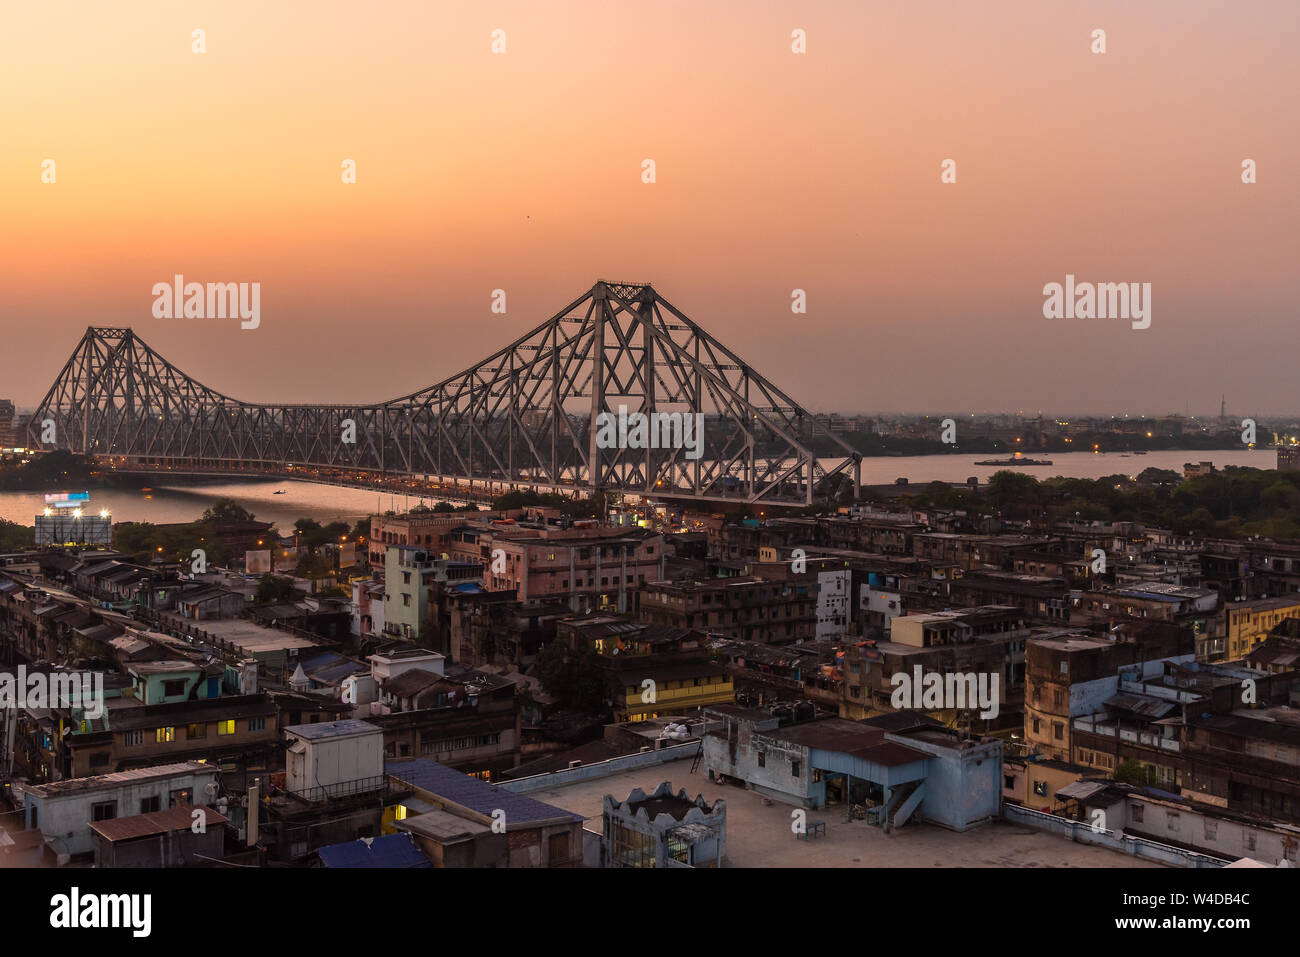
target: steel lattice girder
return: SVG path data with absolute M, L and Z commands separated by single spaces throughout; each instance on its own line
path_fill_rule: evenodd
M 738 502 L 810 502 L 827 479 L 845 472 L 858 492 L 860 455 L 647 284 L 602 281 L 539 326 L 477 365 L 427 389 L 380 404 L 363 406 L 256 405 L 236 400 L 192 380 L 127 329 L 90 327 L 38 408 L 29 428 L 32 447 L 196 468 L 303 467 L 415 475 L 536 487 L 632 492 Z M 705 427 L 698 458 L 681 448 L 605 448 L 598 440 L 598 414 L 618 415 L 621 406 L 630 412 L 704 413 Z M 808 447 L 816 434 L 830 441 L 844 456 L 827 469 Z M 41 442 L 48 419 L 55 424 L 55 442 Z

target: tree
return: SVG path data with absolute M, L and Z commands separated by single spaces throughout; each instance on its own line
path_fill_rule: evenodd
M 1145 469 L 1137 476 L 1137 480 L 1140 485 L 1167 486 L 1176 486 L 1182 481 L 1182 477 L 1177 471 L 1150 467 Z
M 1114 775 L 1116 781 L 1141 786 L 1147 784 L 1145 767 L 1137 761 L 1130 758 L 1120 762 L 1116 768 Z
M 15 550 L 29 548 L 34 545 L 34 527 L 25 526 L 0 518 L 0 550 Z
M 592 650 L 572 651 L 561 641 L 553 641 L 541 648 L 538 657 L 538 676 L 544 691 L 553 696 L 562 707 L 576 712 L 605 714 L 605 670 L 600 667 L 598 654 Z
M 273 604 L 277 602 L 296 599 L 298 593 L 292 578 L 267 574 L 262 577 L 254 596 L 254 601 L 258 604 Z
M 203 513 L 201 521 L 205 523 L 224 523 L 250 522 L 255 520 L 255 516 L 232 499 L 226 498 L 217 501 Z
M 988 481 L 988 494 L 993 503 L 1000 506 L 1004 505 L 1033 503 L 1039 500 L 1039 483 L 1033 476 L 1008 470 L 999 470 Z

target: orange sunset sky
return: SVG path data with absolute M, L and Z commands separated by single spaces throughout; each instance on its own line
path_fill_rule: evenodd
M 0 15 L 0 395 L 30 408 L 42 397 L 87 325 L 129 325 L 171 361 L 210 386 L 245 400 L 329 403 L 383 400 L 439 381 L 522 334 L 602 278 L 647 282 L 810 409 L 851 411 L 1217 413 L 1221 392 L 1236 415 L 1297 411 L 1297 254 L 1300 250 L 1300 3 L 1286 2 L 690 2 L 210 2 L 6 2 Z M 1070 273 L 1083 280 L 1152 283 L 1152 328 L 1135 332 L 1126 321 L 1044 320 L 1042 287 Z M 178 273 L 193 281 L 261 282 L 261 325 L 153 317 L 151 286 Z M 807 290 L 808 314 L 791 315 L 792 289 Z M 507 315 L 490 313 L 493 288 L 508 292 Z M 340 162 L 356 160 L 357 184 L 341 183 Z M 1244 158 L 1257 161 L 1258 183 L 1240 182 Z M 940 183 L 940 163 L 956 160 L 957 183 Z M 807 54 L 791 53 L 793 29 L 807 31 Z M 657 183 L 641 182 L 642 159 L 655 159 Z M 1089 51 L 1095 28 L 1107 32 L 1105 55 Z M 207 53 L 192 53 L 192 30 L 205 30 Z M 42 160 L 56 161 L 56 183 L 41 182 Z M 506 53 L 491 52 L 492 30 L 505 30 Z

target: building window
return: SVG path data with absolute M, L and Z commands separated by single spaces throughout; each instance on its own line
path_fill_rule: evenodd
M 116 801 L 108 801 L 99 803 L 92 804 L 92 822 L 95 822 L 114 819 L 116 816 Z
M 248 723 L 248 729 L 250 732 L 257 731 L 264 731 L 266 728 L 266 717 L 251 718 Z
M 1130 808 L 1130 819 L 1135 823 L 1143 823 L 1144 813 L 1144 805 L 1134 803 Z
M 186 682 L 182 679 L 176 679 L 174 680 L 166 680 L 163 684 L 163 695 L 167 697 L 174 697 L 184 695 Z
M 765 751 L 757 751 L 757 766 L 761 768 L 765 768 Z
M 187 738 L 192 740 L 195 739 L 201 739 L 206 737 L 206 724 L 201 723 L 187 725 Z
M 161 727 L 156 729 L 156 743 L 171 743 L 174 739 L 175 727 Z
M 798 778 L 801 774 L 801 766 L 799 760 L 791 760 L 791 770 L 792 776 Z
M 143 798 L 140 803 L 140 814 L 156 812 L 160 810 L 160 805 L 161 801 L 160 796 L 155 795 Z
M 228 719 L 217 722 L 217 727 L 218 735 L 223 736 L 235 734 L 236 730 L 235 725 L 236 723 L 234 719 Z
M 137 746 L 143 743 L 143 731 L 131 731 L 124 734 L 124 747 Z

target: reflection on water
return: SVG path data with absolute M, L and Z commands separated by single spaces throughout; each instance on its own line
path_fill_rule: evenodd
M 297 518 L 311 518 L 323 523 L 336 520 L 352 522 L 363 516 L 390 509 L 400 510 L 420 504 L 419 497 L 382 494 L 361 490 L 276 479 L 188 485 L 155 486 L 149 491 L 125 488 L 91 489 L 90 509 L 95 512 L 107 507 L 115 522 L 136 521 L 160 524 L 195 521 L 218 499 L 230 499 L 254 514 L 258 520 L 272 522 L 283 530 L 290 528 Z M 0 517 L 29 526 L 44 507 L 43 492 L 0 492 Z
M 354 521 L 362 516 L 390 509 L 401 511 L 420 503 L 421 498 L 277 479 L 157 486 L 150 491 L 121 488 L 91 490 L 91 510 L 109 509 L 115 521 L 145 521 L 159 524 L 194 521 L 217 499 L 230 498 L 257 517 L 287 530 L 297 518 L 311 518 L 323 523 L 336 520 Z M 1041 453 L 1038 457 L 1051 459 L 1054 465 L 1018 469 L 1041 479 L 1059 475 L 1096 479 L 1111 474 L 1134 475 L 1152 467 L 1182 472 L 1184 463 L 1205 460 L 1220 468 L 1229 465 L 1274 469 L 1277 457 L 1272 449 L 1225 451 L 1155 451 L 1145 454 Z M 887 485 L 904 476 L 913 485 L 934 481 L 961 482 L 972 476 L 984 481 L 1005 466 L 976 466 L 975 461 L 1004 456 L 985 454 L 864 458 L 861 477 L 865 485 Z M 73 489 L 51 489 L 34 492 L 0 492 L 0 517 L 29 526 L 44 507 L 43 492 Z M 437 500 L 423 499 L 430 506 Z

